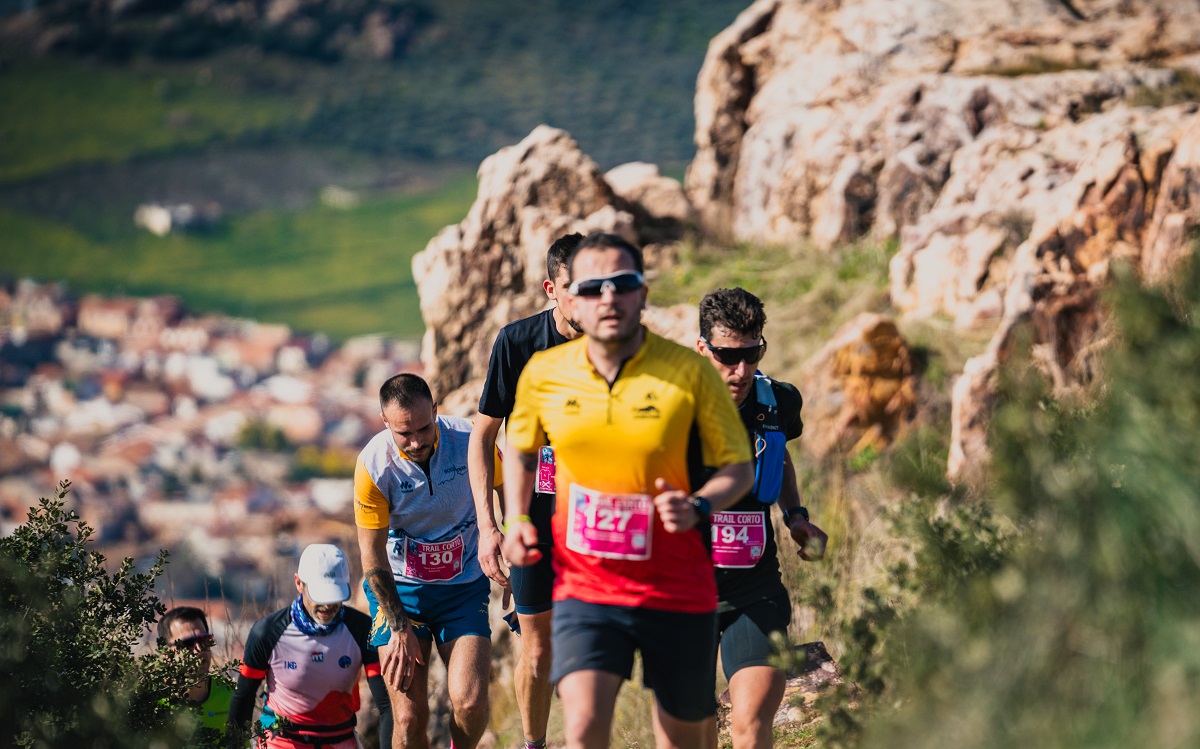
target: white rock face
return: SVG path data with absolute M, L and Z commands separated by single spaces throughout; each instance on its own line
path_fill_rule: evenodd
M 660 180 L 674 181 L 635 170 L 624 186 L 632 191 L 628 199 L 617 194 L 596 165 L 566 132 L 541 125 L 520 143 L 500 150 L 480 164 L 478 197 L 462 223 L 444 228 L 412 261 L 426 328 L 421 355 L 427 379 L 443 404 L 455 404 L 452 412 L 465 413 L 474 410 L 496 334 L 504 324 L 541 311 L 549 304 L 543 289 L 546 251 L 558 237 L 572 233 L 611 232 L 640 245 L 651 235 L 659 239 L 663 224 L 652 219 L 658 210 L 636 202 L 647 192 L 654 194 L 666 189 Z M 465 386 L 470 392 L 454 393 Z
M 951 476 L 983 463 L 995 370 L 1004 360 L 1015 323 L 1030 318 L 1036 331 L 1035 358 L 1061 390 L 1087 380 L 1104 325 L 1094 295 L 1114 260 L 1130 261 L 1151 280 L 1162 278 L 1190 248 L 1189 233 L 1200 221 L 1200 120 L 1195 103 L 1161 106 L 1181 90 L 1180 77 L 1200 72 L 1200 4 L 1179 0 L 1043 2 L 1039 0 L 759 0 L 712 42 L 697 85 L 697 152 L 685 184 L 702 226 L 731 239 L 784 244 L 806 239 L 826 247 L 867 236 L 899 242 L 891 267 L 891 300 L 905 316 L 946 315 L 961 328 L 985 326 L 996 330 L 989 352 L 968 364 L 955 390 Z
M 642 206 L 652 219 L 673 221 L 681 223 L 690 222 L 693 218 L 693 211 L 682 185 L 677 181 L 660 174 L 657 165 L 640 162 L 631 162 L 614 168 L 605 174 L 605 179 L 617 195 L 631 203 Z
M 1192 32 L 1200 23 L 1200 6 L 1179 0 L 1149 0 L 1143 3 L 1091 2 L 1067 4 L 1025 0 L 847 0 L 843 2 L 759 0 L 712 42 L 698 81 L 696 112 L 698 153 L 688 172 L 687 189 L 705 227 L 740 239 L 779 242 L 807 235 L 828 245 L 869 231 L 891 237 L 932 207 L 948 177 L 955 150 L 998 122 L 1048 130 L 1149 89 L 1169 85 L 1174 67 L 1193 67 L 1200 44 Z M 1158 68 L 1139 62 L 1154 59 Z

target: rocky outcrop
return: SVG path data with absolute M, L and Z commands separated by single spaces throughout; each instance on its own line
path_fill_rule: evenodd
M 1135 5 L 1112 2 L 1047 3 L 1036 0 L 991 3 L 980 0 L 867 0 L 811 3 L 800 0 L 759 0 L 712 42 L 696 88 L 697 154 L 688 171 L 687 190 L 706 228 L 744 240 L 787 241 L 806 235 L 828 245 L 869 231 L 891 237 L 932 207 L 950 173 L 954 152 L 992 126 L 1010 121 L 1045 129 L 1084 117 L 1113 102 L 1172 85 L 1172 66 L 1196 67 L 1186 55 L 1200 50 L 1200 40 L 1182 30 L 1200 25 L 1200 9 L 1192 2 L 1156 0 Z
M 444 228 L 412 262 L 426 328 L 422 352 L 426 375 L 439 398 L 460 413 L 469 412 L 477 402 L 495 335 L 504 324 L 546 308 L 547 302 L 541 283 L 545 278 L 545 252 L 555 239 L 567 233 L 613 232 L 639 245 L 651 239 L 665 240 L 658 204 L 647 205 L 635 201 L 641 193 L 630 191 L 628 199 L 617 194 L 596 165 L 566 132 L 541 125 L 517 145 L 502 149 L 480 165 L 478 197 L 462 223 Z M 674 311 L 648 310 L 645 319 L 650 328 L 691 344 L 697 334 L 685 321 L 695 317 L 694 309 Z M 648 263 L 663 253 L 647 252 Z
M 805 432 L 802 444 L 805 450 L 821 459 L 837 450 L 855 454 L 870 447 L 878 450 L 889 444 L 913 417 L 916 403 L 916 384 L 911 354 L 894 321 L 880 315 L 862 314 L 842 327 L 824 347 L 804 365 L 803 376 Z
M 645 217 L 643 223 L 658 225 L 670 235 L 676 236 L 694 220 L 693 210 L 682 185 L 678 181 L 662 175 L 656 165 L 642 162 L 632 162 L 614 168 L 605 174 L 605 178 L 615 193 L 632 205 L 640 208 Z
M 1152 279 L 1167 277 L 1169 267 L 1190 250 L 1189 232 L 1200 220 L 1200 171 L 1197 166 L 1200 119 L 1195 102 L 1163 106 L 1190 97 L 1200 70 L 1200 38 L 1183 29 L 1200 28 L 1200 5 L 1179 0 L 1156 0 L 1135 4 L 1105 0 L 1058 3 L 1018 0 L 1000 4 L 971 0 L 865 0 L 834 2 L 759 0 L 713 42 L 699 79 L 696 108 L 698 152 L 685 183 L 703 227 L 738 240 L 786 243 L 808 238 L 824 248 L 867 236 L 899 242 L 891 267 L 891 302 L 907 317 L 947 315 L 961 328 L 985 326 L 996 331 L 986 353 L 969 362 L 955 388 L 951 476 L 961 477 L 966 466 L 982 466 L 996 369 L 1014 344 L 1012 332 L 1021 321 L 1032 322 L 1034 358 L 1061 391 L 1089 380 L 1095 352 L 1106 339 L 1104 319 L 1094 300 L 1114 261 L 1128 261 Z
M 1180 138 L 1163 173 L 1153 211 L 1142 247 L 1141 267 L 1144 277 L 1153 282 L 1159 282 L 1167 278 L 1172 269 L 1189 249 L 1189 235 L 1200 223 L 1200 118 L 1196 118 Z

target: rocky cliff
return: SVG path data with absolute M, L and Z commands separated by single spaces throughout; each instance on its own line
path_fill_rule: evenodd
M 890 270 L 890 302 L 903 318 L 943 316 L 959 328 L 993 331 L 987 351 L 968 362 L 954 386 L 950 475 L 957 479 L 986 462 L 986 425 L 994 397 L 996 372 L 1014 345 L 1013 330 L 1031 322 L 1033 357 L 1061 392 L 1091 379 L 1093 356 L 1108 336 L 1096 291 L 1107 282 L 1115 261 L 1125 261 L 1151 282 L 1169 276 L 1200 217 L 1200 2 L 1177 0 L 1006 0 L 758 0 L 712 42 L 696 88 L 697 154 L 688 171 L 685 194 L 646 165 L 621 167 L 605 176 L 565 133 L 543 127 L 483 162 L 478 200 L 463 223 L 443 231 L 414 262 L 427 328 L 423 358 L 440 393 L 464 388 L 458 410 L 466 411 L 485 371 L 490 344 L 500 325 L 541 308 L 542 252 L 553 238 L 568 231 L 612 230 L 643 243 L 672 238 L 694 220 L 709 234 L 730 240 L 828 247 L 866 237 L 896 243 Z M 876 330 L 896 330 L 882 319 L 857 323 L 841 333 L 843 351 L 821 351 L 805 369 L 806 412 L 829 415 L 805 446 L 818 454 L 883 440 L 913 407 L 912 370 L 905 357 L 884 356 L 896 366 L 884 376 L 852 358 Z M 694 336 L 691 310 L 652 313 L 648 319 Z M 903 351 L 903 340 L 889 341 L 881 350 Z M 864 418 L 874 412 L 887 415 L 883 423 Z
M 686 190 L 705 229 L 741 241 L 784 243 L 808 240 L 825 247 L 867 236 L 899 245 L 891 266 L 891 303 L 906 317 L 945 315 L 961 327 L 986 326 L 996 331 L 987 352 L 968 363 L 955 388 L 951 476 L 960 477 L 986 455 L 985 434 L 996 374 L 1018 322 L 1033 322 L 1035 358 L 1061 390 L 1091 377 L 1090 359 L 1106 336 L 1095 290 L 1107 281 L 1113 260 L 1127 260 L 1152 280 L 1164 277 L 1178 257 L 1190 251 L 1189 232 L 1200 220 L 1197 95 L 1200 91 L 1200 4 L 1192 0 L 1089 0 L 983 2 L 975 0 L 759 0 L 713 41 L 699 79 L 696 98 L 697 154 L 688 172 Z
M 478 197 L 463 222 L 443 229 L 412 262 L 426 328 L 422 353 L 426 375 L 448 410 L 463 414 L 475 410 L 494 339 L 501 326 L 545 308 L 548 303 L 541 285 L 545 277 L 545 254 L 552 241 L 567 233 L 613 232 L 645 247 L 648 274 L 662 250 L 655 243 L 679 235 L 690 213 L 680 184 L 643 165 L 618 167 L 607 177 L 566 132 L 542 125 L 518 144 L 501 150 L 480 164 Z M 694 310 L 650 308 L 643 319 L 657 332 L 691 344 L 698 333 Z

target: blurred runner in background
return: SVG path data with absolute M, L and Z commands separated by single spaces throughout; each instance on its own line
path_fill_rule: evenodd
M 515 670 L 514 678 L 526 749 L 544 749 L 553 688 L 550 681 L 551 661 L 551 615 L 554 573 L 550 524 L 554 506 L 554 472 L 553 447 L 543 446 L 528 512 L 539 533 L 540 561 L 525 567 L 513 567 L 506 577 L 500 551 L 504 537 L 496 522 L 492 500 L 495 482 L 494 455 L 499 429 L 512 410 L 519 377 L 532 354 L 572 340 L 582 334 L 578 324 L 571 320 L 567 258 L 584 237 L 577 233 L 561 237 L 552 244 L 546 255 L 547 278 L 542 285 L 548 298 L 557 302 L 552 308 L 502 327 L 493 346 L 487 376 L 472 430 L 469 451 L 471 481 L 479 527 L 479 560 L 485 574 L 502 586 L 511 587 L 521 637 L 520 654 Z

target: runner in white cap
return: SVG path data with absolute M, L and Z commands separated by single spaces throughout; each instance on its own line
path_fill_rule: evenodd
M 247 736 L 259 685 L 266 679 L 268 689 L 261 720 L 266 736 L 259 744 L 270 749 L 355 748 L 356 713 L 360 705 L 358 684 L 361 667 L 369 674 L 378 672 L 377 654 L 368 645 L 370 622 L 368 615 L 343 605 L 350 596 L 348 563 L 340 548 L 330 544 L 312 544 L 303 551 L 294 579 L 298 595 L 292 604 L 257 621 L 249 634 L 235 693 L 231 702 L 227 733 L 231 738 L 229 746 L 245 744 L 237 740 Z

